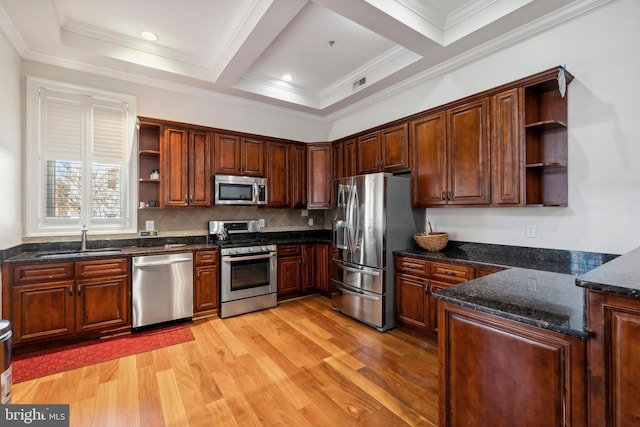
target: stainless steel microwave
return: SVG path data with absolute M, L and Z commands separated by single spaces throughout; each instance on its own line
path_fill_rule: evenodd
M 268 202 L 267 178 L 239 176 L 221 175 L 215 175 L 214 178 L 214 203 L 218 205 L 266 205 Z

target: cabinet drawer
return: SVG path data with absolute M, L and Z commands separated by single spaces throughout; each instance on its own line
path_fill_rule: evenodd
M 218 251 L 214 250 L 209 251 L 195 251 L 195 265 L 212 265 L 217 263 L 218 255 Z
M 104 277 L 105 276 L 124 275 L 128 273 L 128 258 L 114 258 L 112 259 L 105 259 L 89 261 L 82 261 L 76 262 L 76 278 Z
M 277 256 L 279 257 L 283 257 L 300 256 L 301 254 L 301 245 L 278 245 L 277 248 Z
M 474 278 L 474 269 L 473 267 L 454 264 L 438 263 L 431 263 L 431 277 L 446 282 L 455 284 L 464 282 Z
M 73 263 L 71 262 L 66 262 L 64 263 L 44 263 L 20 265 L 14 266 L 14 284 L 17 285 L 38 282 L 50 281 L 68 279 L 73 279 L 74 274 Z
M 430 264 L 428 261 L 416 258 L 406 257 L 396 257 L 395 263 L 395 267 L 397 272 L 401 272 L 414 274 L 425 277 L 429 275 L 430 269 Z

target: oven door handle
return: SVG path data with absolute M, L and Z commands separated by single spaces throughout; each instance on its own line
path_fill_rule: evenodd
M 270 258 L 276 256 L 276 252 L 272 253 L 271 253 L 264 255 L 245 256 L 241 257 L 230 257 L 226 256 L 222 257 L 222 261 L 226 263 L 230 263 L 240 261 L 245 261 L 254 260 L 265 259 Z

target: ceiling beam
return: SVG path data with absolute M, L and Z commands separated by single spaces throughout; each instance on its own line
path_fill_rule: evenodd
M 257 2 L 255 7 L 247 18 L 238 32 L 231 40 L 213 71 L 212 80 L 221 85 L 232 86 L 243 76 L 266 49 L 296 16 L 309 0 L 262 0 Z

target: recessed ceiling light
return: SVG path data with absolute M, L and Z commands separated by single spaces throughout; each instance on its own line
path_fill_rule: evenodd
M 154 33 L 149 31 L 142 31 L 140 34 L 141 37 L 149 41 L 156 41 L 158 40 L 158 36 Z
M 282 80 L 286 82 L 290 82 L 293 81 L 293 77 L 289 74 L 286 74 L 282 76 Z

